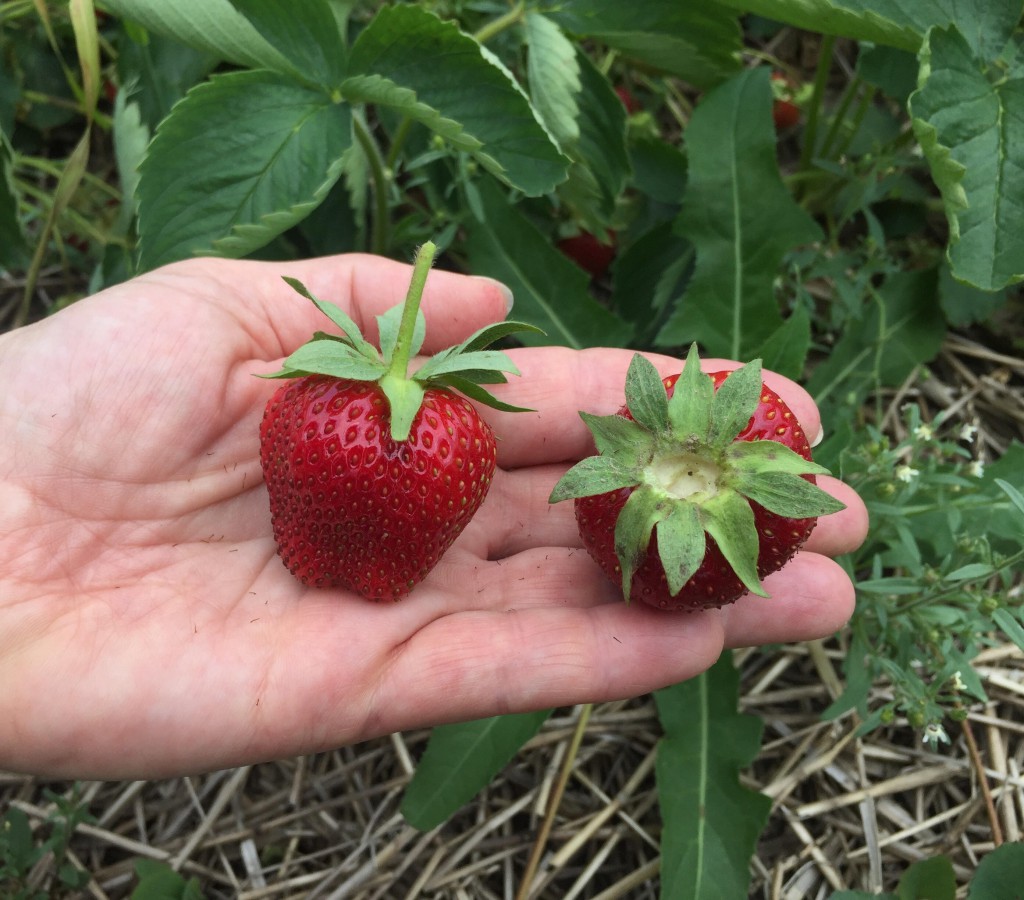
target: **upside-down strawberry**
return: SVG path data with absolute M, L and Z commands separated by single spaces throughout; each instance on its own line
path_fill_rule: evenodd
M 782 567 L 811 534 L 818 516 L 838 511 L 843 505 L 816 486 L 814 476 L 828 471 L 812 462 L 807 439 L 790 409 L 775 392 L 763 385 L 759 361 L 730 372 L 702 373 L 696 350 L 692 347 L 681 375 L 661 379 L 651 363 L 638 354 L 631 363 L 625 384 L 626 405 L 614 416 L 581 415 L 594 436 L 599 455 L 588 457 L 569 470 L 552 491 L 551 502 L 574 498 L 579 532 L 587 550 L 613 582 L 620 583 L 627 602 L 632 596 L 660 609 L 693 610 L 721 607 L 747 592 L 767 596 L 760 579 Z
M 397 600 L 422 581 L 469 522 L 486 496 L 495 468 L 495 436 L 473 405 L 453 390 L 481 403 L 509 411 L 519 410 L 496 399 L 479 384 L 506 382 L 505 373 L 519 374 L 505 353 L 484 349 L 498 338 L 534 328 L 508 321 L 484 328 L 459 345 L 436 354 L 409 375 L 409 362 L 422 345 L 426 326 L 418 305 L 436 247 L 429 243 L 420 248 L 406 302 L 379 317 L 381 352 L 364 339 L 355 323 L 339 307 L 317 300 L 297 281 L 286 279 L 335 323 L 342 335 L 318 334 L 286 359 L 281 370 L 268 377 L 296 379 L 280 388 L 268 402 L 260 428 L 261 461 L 268 490 L 274 536 L 286 567 L 307 586 L 347 588 L 373 600 Z

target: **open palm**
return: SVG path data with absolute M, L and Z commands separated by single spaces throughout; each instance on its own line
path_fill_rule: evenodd
M 50 318 L 0 339 L 0 704 L 0 768 L 84 777 L 147 777 L 205 770 L 322 749 L 419 725 L 645 693 L 701 672 L 726 646 L 824 636 L 846 621 L 853 600 L 849 580 L 828 557 L 855 547 L 863 537 L 867 517 L 857 497 L 839 481 L 821 480 L 848 508 L 821 521 L 804 553 L 765 582 L 774 599 L 744 598 L 727 610 L 679 616 L 624 604 L 580 546 L 569 503 L 551 507 L 546 496 L 570 462 L 588 452 L 588 436 L 575 410 L 609 413 L 620 405 L 627 351 L 548 348 L 512 351 L 523 377 L 503 387 L 502 398 L 537 411 L 517 414 L 484 411 L 499 437 L 499 470 L 481 511 L 432 574 L 399 605 L 373 604 L 339 590 L 307 590 L 288 573 L 276 555 L 259 463 L 258 426 L 264 405 L 278 385 L 258 378 L 325 323 L 319 313 L 280 280 L 282 274 L 300 278 L 314 294 L 345 306 L 372 339 L 373 317 L 403 299 L 409 268 L 377 258 L 356 255 L 284 264 L 201 259 L 167 267 L 82 301 Z M 505 297 L 495 283 L 436 271 L 429 279 L 422 306 L 429 324 L 425 352 L 434 352 L 505 316 Z M 797 386 L 776 378 L 775 384 L 811 434 L 819 428 L 814 404 Z M 667 375 L 679 362 L 651 357 Z

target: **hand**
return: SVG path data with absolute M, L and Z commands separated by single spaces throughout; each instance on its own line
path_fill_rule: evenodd
M 591 451 L 578 409 L 610 414 L 620 404 L 629 351 L 546 348 L 512 351 L 523 375 L 502 388 L 502 398 L 538 411 L 516 414 L 485 411 L 499 437 L 499 471 L 480 513 L 424 583 L 398 605 L 377 605 L 339 590 L 306 590 L 277 558 L 258 458 L 258 427 L 264 404 L 279 384 L 257 379 L 324 324 L 321 314 L 280 281 L 284 273 L 301 279 L 314 294 L 345 306 L 373 340 L 374 316 L 403 299 L 409 268 L 377 258 L 353 255 L 285 264 L 204 259 L 168 266 L 82 301 L 43 321 L 0 338 L 0 665 L 0 768 L 66 777 L 142 778 L 208 770 L 321 750 L 404 729 L 503 713 L 638 695 L 697 675 L 726 647 L 824 637 L 843 625 L 852 609 L 852 584 L 829 556 L 850 550 L 864 538 L 867 514 L 854 492 L 835 480 L 821 480 L 848 508 L 821 520 L 804 552 L 766 581 L 772 600 L 746 597 L 722 611 L 679 616 L 626 604 L 579 545 L 571 503 L 548 505 L 548 493 L 570 463 Z M 456 342 L 507 312 L 503 292 L 493 281 L 434 271 L 424 297 L 429 353 Z M 769 378 L 812 435 L 819 430 L 817 411 L 804 391 L 781 378 Z M 652 356 L 665 375 L 680 362 Z

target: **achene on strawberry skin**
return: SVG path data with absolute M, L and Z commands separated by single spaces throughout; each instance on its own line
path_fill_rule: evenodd
M 505 383 L 505 373 L 519 374 L 508 355 L 486 348 L 497 339 L 521 331 L 539 331 L 531 325 L 505 321 L 483 328 L 457 346 L 438 352 L 409 374 L 409 363 L 422 346 L 426 325 L 418 306 L 436 247 L 428 241 L 419 252 L 406 302 L 378 317 L 381 350 L 366 342 L 355 323 L 339 307 L 316 299 L 298 282 L 285 279 L 334 322 L 341 334 L 320 333 L 285 359 L 281 370 L 267 377 L 293 379 L 269 398 L 260 427 L 260 456 L 269 498 L 273 530 L 282 562 L 305 586 L 343 587 L 372 600 L 398 600 L 426 577 L 476 513 L 487 494 L 496 468 L 495 434 L 467 398 L 504 411 L 523 411 L 492 396 L 481 384 Z
M 827 472 L 811 460 L 810 444 L 795 417 L 783 400 L 762 382 L 759 361 L 732 372 L 701 373 L 696 349 L 692 347 L 682 374 L 660 379 L 652 364 L 637 354 L 627 375 L 626 404 L 613 416 L 600 417 L 581 414 L 594 436 L 599 455 L 582 460 L 559 481 L 551 495 L 551 503 L 573 498 L 582 544 L 610 579 L 622 586 L 624 596 L 664 610 L 696 611 L 730 604 L 746 592 L 767 596 L 760 579 L 784 566 L 810 536 L 819 516 L 840 510 L 843 505 L 816 486 L 815 475 Z

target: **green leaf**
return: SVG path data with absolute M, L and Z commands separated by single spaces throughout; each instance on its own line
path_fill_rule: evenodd
M 535 410 L 506 403 L 495 397 L 477 383 L 457 375 L 447 375 L 438 380 L 439 384 L 446 385 L 472 400 L 494 409 L 507 412 L 530 412 Z
M 1024 652 L 1024 627 L 1013 615 L 1010 611 L 1004 608 L 998 608 L 992 615 L 993 620 L 1012 641 Z
M 176 0 L 172 4 L 162 0 L 104 0 L 104 7 L 117 16 L 131 20 L 158 34 L 169 36 L 191 47 L 211 53 L 220 58 L 242 65 L 267 68 L 284 74 L 298 74 L 292 63 L 261 34 L 258 29 L 226 0 Z
M 716 3 L 681 3 L 676 0 L 645 0 L 641 3 L 624 3 L 619 0 L 572 0 L 550 15 L 566 29 L 578 35 L 595 39 L 644 64 L 677 76 L 699 87 L 705 88 L 724 80 L 740 67 L 741 35 L 736 14 Z
M 398 91 L 389 100 L 399 112 L 435 129 L 450 140 L 451 125 L 438 129 L 439 116 L 455 124 L 479 146 L 473 153 L 485 168 L 531 197 L 547 193 L 565 178 L 567 162 L 535 113 L 523 91 L 498 59 L 450 22 L 444 22 L 415 3 L 383 7 L 356 40 L 351 50 L 350 71 L 377 77 L 377 81 L 344 82 L 342 90 L 346 97 L 366 99 L 381 103 L 389 102 L 386 89 L 389 85 Z
M 346 49 L 336 20 L 328 4 L 322 0 L 291 0 L 286 4 L 273 0 L 229 0 L 232 6 L 244 15 L 262 37 L 282 55 L 303 79 L 315 85 L 337 87 L 344 75 Z
M 1001 478 L 996 478 L 995 482 L 1022 514 L 1024 514 L 1024 494 L 1013 485 Z
M 669 505 L 663 503 L 659 492 L 643 485 L 631 493 L 621 510 L 615 525 L 614 546 L 621 570 L 623 596 L 626 602 L 630 601 L 631 586 L 634 572 L 641 563 L 648 549 L 653 529 L 669 513 Z
M 698 569 L 705 555 L 706 543 L 705 533 L 696 507 L 693 503 L 680 502 L 672 504 L 668 515 L 657 524 L 657 541 L 659 558 L 666 575 L 669 592 L 672 596 L 677 595 Z
M 309 300 L 341 330 L 344 336 L 345 342 L 369 359 L 379 359 L 379 354 L 372 344 L 364 339 L 358 326 L 345 311 L 335 304 L 321 300 L 312 295 L 302 282 L 297 279 L 287 276 L 281 276 L 283 280 L 299 294 Z
M 579 100 L 579 139 L 564 145 L 563 149 L 573 161 L 568 179 L 559 189 L 559 194 L 586 229 L 599 234 L 612 222 L 617 210 L 617 202 L 630 173 L 630 161 L 626 145 L 627 112 L 622 102 L 606 78 L 580 48 L 577 52 L 582 88 Z
M 731 372 L 718 387 L 714 394 L 712 402 L 710 428 L 708 434 L 712 447 L 723 448 L 731 444 L 734 440 L 748 425 L 759 404 L 763 383 L 760 361 L 756 360 Z
M 585 458 L 569 469 L 555 485 L 549 499 L 549 503 L 556 503 L 564 500 L 596 495 L 636 485 L 639 477 L 634 469 L 624 465 L 612 456 L 593 456 Z
M 667 900 L 706 900 L 710 898 L 746 898 L 749 890 L 750 861 L 772 805 L 768 797 L 741 786 L 738 773 L 752 762 L 759 751 L 762 725 L 758 717 L 738 713 L 739 679 L 728 652 L 709 671 L 698 677 L 653 694 L 665 736 L 659 744 L 656 765 L 656 781 L 663 826 L 661 838 L 661 897 Z
M 531 713 L 505 715 L 472 722 L 440 726 L 433 729 L 427 748 L 404 795 L 401 811 L 406 820 L 416 828 L 427 831 L 442 823 L 480 791 L 504 768 L 523 745 L 536 734 L 552 711 L 545 710 Z
M 979 864 L 970 885 L 966 900 L 1020 900 L 1021 887 L 1024 883 L 1024 843 L 1005 843 L 985 855 Z
M 193 89 L 160 126 L 142 165 L 139 192 L 140 265 L 144 270 L 198 254 L 241 256 L 261 246 L 306 216 L 320 203 L 340 173 L 340 160 L 351 139 L 349 112 L 323 94 L 266 71 L 240 72 L 219 75 Z
M 202 900 L 203 895 L 197 878 L 186 879 L 164 862 L 150 859 L 140 858 L 134 862 L 135 871 L 139 880 L 131 895 L 131 900 Z
M 888 45 L 916 52 L 925 34 L 931 26 L 944 26 L 954 22 L 975 35 L 978 46 L 986 48 L 986 55 L 993 56 L 1004 47 L 1021 15 L 1021 8 L 1017 0 L 987 0 L 983 3 L 942 0 L 914 0 L 913 4 L 900 0 L 719 0 L 724 5 L 745 12 L 751 12 L 810 31 Z
M 811 341 L 811 321 L 810 314 L 804 306 L 799 306 L 784 321 L 756 350 L 752 355 L 762 359 L 762 363 L 764 368 L 798 381 L 803 377 Z
M 809 460 L 783 444 L 773 440 L 757 440 L 753 441 L 737 441 L 726 448 L 725 455 L 731 467 L 740 472 L 755 474 L 768 471 L 789 473 L 794 475 L 813 474 L 829 474 L 828 469 Z
M 625 383 L 625 394 L 626 404 L 635 421 L 651 431 L 657 433 L 663 431 L 668 426 L 668 399 L 665 387 L 657 370 L 649 360 L 640 354 L 634 354 L 628 368 Z
M 293 377 L 297 374 L 317 373 L 340 378 L 349 378 L 359 380 L 376 380 L 387 370 L 380 360 L 370 359 L 343 342 L 328 339 L 311 341 L 301 346 L 286 358 L 280 372 L 268 377 Z
M 24 264 L 24 257 L 27 249 L 18 215 L 18 198 L 12 175 L 12 151 L 5 135 L 0 131 L 0 266 L 14 268 Z
M 696 252 L 696 268 L 682 301 L 657 337 L 661 346 L 699 340 L 708 352 L 736 359 L 746 358 L 783 323 L 773 291 L 782 256 L 794 246 L 818 240 L 821 231 L 806 212 L 795 203 L 779 176 L 776 152 L 776 136 L 770 113 L 772 99 L 767 67 L 758 67 L 734 78 L 707 94 L 696 108 L 685 134 L 689 155 L 689 184 L 676 225 L 678 233 L 690 241 Z
M 715 392 L 713 380 L 702 371 L 696 345 L 691 343 L 682 372 L 674 387 L 673 396 L 669 399 L 668 414 L 674 433 L 685 440 L 691 437 L 706 438 L 710 432 L 712 412 L 715 401 Z
M 529 12 L 524 19 L 526 41 L 528 49 L 527 64 L 527 75 L 532 103 L 553 136 L 563 148 L 577 141 L 580 134 L 577 99 L 581 88 L 580 69 L 575 46 L 552 20 L 536 12 Z
M 553 247 L 548 238 L 510 204 L 504 192 L 495 181 L 485 179 L 477 184 L 486 220 L 481 222 L 471 218 L 465 222 L 468 268 L 476 274 L 496 278 L 508 286 L 516 298 L 516 314 L 543 330 L 545 341 L 528 334 L 521 339 L 527 344 L 552 343 L 577 349 L 593 346 L 622 346 L 629 337 L 628 326 L 595 301 L 589 291 L 589 277 Z
M 783 472 L 764 472 L 736 479 L 735 489 L 773 513 L 789 518 L 799 519 L 825 515 L 843 510 L 846 506 L 820 488 L 799 476 Z
M 951 325 L 962 327 L 988 320 L 1008 303 L 1008 291 L 1004 289 L 993 291 L 983 290 L 956 280 L 951 273 L 947 258 L 940 268 L 939 281 L 939 299 L 947 320 Z
M 399 335 L 404 304 L 399 303 L 377 317 L 381 354 L 385 360 L 390 361 L 394 354 Z M 410 347 L 409 358 L 413 357 L 421 350 L 426 334 L 426 319 L 421 309 L 417 311 Z
M 1018 200 L 1024 193 L 1024 72 L 1018 67 L 1007 73 L 990 65 L 987 59 L 979 57 L 955 25 L 929 31 L 921 56 L 922 72 L 920 86 L 910 99 L 914 130 L 931 165 L 933 177 L 941 191 L 950 228 L 948 253 L 954 277 L 991 292 L 1024 279 L 1024 234 L 1019 226 Z
M 458 346 L 458 352 L 471 352 L 483 349 L 497 341 L 514 334 L 525 332 L 542 335 L 543 331 L 535 326 L 522 322 L 511 320 L 501 322 L 485 326 L 472 335 Z
M 474 370 L 485 372 L 506 372 L 516 375 L 520 374 L 518 369 L 505 352 L 496 350 L 480 350 L 457 354 L 453 353 L 442 357 L 435 356 L 428 360 L 415 374 L 418 379 L 423 380 L 439 375 L 454 374 L 465 374 Z M 504 383 L 503 380 L 493 383 Z
M 626 466 L 638 467 L 650 459 L 655 445 L 655 437 L 648 431 L 626 417 L 617 415 L 605 416 L 596 416 L 581 411 L 581 417 L 593 435 L 597 451 L 601 454 L 613 457 Z
M 715 541 L 729 565 L 750 592 L 762 597 L 769 596 L 761 584 L 757 571 L 759 540 L 752 510 L 748 502 L 733 491 L 724 491 L 706 501 L 701 507 L 702 521 L 706 531 Z
M 951 861 L 945 856 L 938 856 L 934 858 L 921 860 L 910 866 L 900 879 L 897 894 L 898 900 L 955 900 L 957 889 L 957 881 Z

